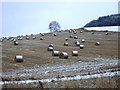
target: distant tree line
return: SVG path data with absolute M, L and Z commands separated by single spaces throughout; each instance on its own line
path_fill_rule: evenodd
M 96 20 L 93 20 L 85 25 L 84 27 L 94 27 L 107 26 L 120 26 L 120 14 L 114 14 L 112 15 L 104 16 L 100 17 Z

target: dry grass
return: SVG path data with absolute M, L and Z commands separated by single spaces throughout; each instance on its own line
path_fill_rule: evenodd
M 70 46 L 66 47 L 63 45 L 65 40 L 63 39 L 66 37 L 70 37 L 68 36 L 72 34 L 71 33 L 65 32 L 57 32 L 57 36 L 55 37 L 51 34 L 47 34 L 43 37 L 45 38 L 43 41 L 39 40 L 40 35 L 36 35 L 36 39 L 35 40 L 31 39 L 30 40 L 26 40 L 24 36 L 23 40 L 19 41 L 20 44 L 18 46 L 14 46 L 13 42 L 11 41 L 5 40 L 2 44 L 2 59 L 3 65 L 2 63 L 3 71 L 13 69 L 17 69 L 22 68 L 31 67 L 37 64 L 38 65 L 49 64 L 53 64 L 56 62 L 63 63 L 66 61 L 68 62 L 70 60 L 75 61 L 75 62 L 81 59 L 81 55 L 83 57 L 87 57 L 91 56 L 92 57 L 96 57 L 99 55 L 103 57 L 119 58 L 118 57 L 118 33 L 112 33 L 112 32 L 108 35 L 106 36 L 104 32 L 95 32 L 95 34 L 93 35 L 91 35 L 91 32 L 87 32 L 79 33 L 79 30 L 77 33 L 78 38 L 79 37 L 78 41 L 82 41 L 80 40 L 84 38 L 87 41 L 84 43 L 85 47 L 84 49 L 79 49 L 79 47 L 76 47 L 74 43 L 77 40 L 75 40 L 72 38 L 71 37 L 68 41 L 69 45 Z M 61 59 L 52 56 L 52 53 L 47 51 L 47 48 L 50 43 L 53 43 L 55 49 L 60 51 L 64 51 L 68 52 L 69 56 L 69 60 L 59 60 Z M 24 62 L 22 63 L 17 63 L 14 61 L 14 57 L 16 54 L 20 54 L 24 56 Z M 77 59 L 71 56 L 71 51 L 73 50 L 77 50 L 79 51 L 79 55 L 77 58 Z M 99 46 L 95 46 L 95 42 L 98 41 L 102 44 Z
M 19 44 L 18 46 L 14 46 L 14 44 L 12 41 L 8 40 L 3 41 L 2 44 L 2 68 L 3 72 L 9 71 L 13 71 L 18 72 L 16 71 L 22 69 L 27 68 L 31 68 L 35 66 L 42 66 L 46 65 L 46 64 L 51 66 L 56 64 L 57 63 L 62 64 L 75 63 L 80 61 L 83 62 L 93 62 L 94 64 L 94 58 L 99 57 L 99 56 L 104 58 L 114 58 L 118 59 L 118 51 L 119 53 L 118 46 L 118 33 L 116 32 L 108 32 L 111 34 L 107 35 L 106 36 L 104 31 L 94 31 L 94 33 L 92 36 L 91 31 L 85 31 L 82 33 L 81 34 L 79 29 L 76 34 L 71 33 L 67 32 L 56 32 L 57 36 L 53 36 L 53 34 L 52 33 L 48 33 L 43 36 L 44 40 L 40 40 L 40 36 L 42 35 L 35 35 L 36 37 L 37 38 L 33 40 L 31 36 L 30 35 L 30 40 L 26 40 L 24 35 L 23 40 L 18 40 Z M 117 80 L 118 79 L 114 77 L 112 78 L 108 78 L 94 79 L 75 81 L 65 81 L 63 86 L 63 82 L 54 82 L 54 81 L 50 83 L 50 86 L 54 88 L 58 87 L 62 88 L 78 88 L 76 87 L 83 88 L 106 88 L 110 87 L 111 88 L 116 87 L 117 83 L 115 83 Z M 47 48 L 49 44 L 50 44 L 53 43 L 55 50 L 68 52 L 69 57 L 67 58 L 69 59 L 61 59 L 58 57 L 56 57 L 52 56 L 52 52 L 47 51 Z M 43 77 L 39 75 L 38 77 L 32 76 L 22 77 L 6 77 L 8 78 L 3 77 L 3 79 L 7 81 L 9 80 L 16 81 L 14 80 L 39 79 Z M 78 38 L 77 40 L 80 41 L 85 38 L 85 42 L 84 43 L 80 42 L 80 43 L 84 44 L 85 48 L 83 49 L 81 49 L 74 44 L 76 40 L 74 39 L 68 37 L 72 34 L 74 36 L 78 36 Z M 24 88 L 25 87 L 29 87 L 34 88 L 32 87 L 37 87 L 39 86 L 35 83 L 31 84 L 33 85 L 22 84 L 16 85 L 18 84 L 12 85 L 7 85 L 8 88 L 13 87 L 13 88 L 20 87 Z M 14 58 L 16 54 L 19 54 L 24 56 L 24 61 L 21 63 L 15 62 Z M 72 49 L 73 50 L 77 50 L 79 53 L 80 54 L 76 57 L 73 57 L 71 54 Z M 65 38 L 67 37 L 70 39 L 67 41 L 69 44 L 69 46 L 64 46 Z M 100 46 L 96 46 L 95 43 L 95 42 L 99 41 L 101 43 Z M 45 83 L 44 82 L 44 87 L 46 88 L 49 86 Z M 109 68 L 114 68 L 114 66 L 112 67 L 106 67 Z M 100 69 L 104 69 L 104 66 L 103 68 Z M 80 82 L 79 84 L 77 83 Z
M 108 77 L 106 78 L 98 78 L 90 79 L 78 80 L 64 81 L 54 81 L 47 83 L 42 83 L 44 89 L 45 88 L 120 88 L 119 83 L 118 83 L 120 79 L 119 77 Z M 40 84 L 37 82 L 33 82 L 35 83 L 21 84 L 15 84 L 17 83 L 13 84 L 7 84 L 5 85 L 7 86 L 3 85 L 3 88 L 7 87 L 8 88 L 41 88 Z

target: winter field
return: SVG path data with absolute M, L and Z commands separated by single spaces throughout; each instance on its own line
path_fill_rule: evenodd
M 22 40 L 16 40 L 20 43 L 18 45 L 14 45 L 13 41 L 10 38 L 9 40 L 5 39 L 0 44 L 1 49 L 2 53 L 1 58 L 2 56 L 2 73 L 0 74 L 2 79 L 0 82 L 0 85 L 2 85 L 2 88 L 9 90 L 11 88 L 30 88 L 31 90 L 35 88 L 89 88 L 120 88 L 118 84 L 119 83 L 120 69 L 119 62 L 120 58 L 118 56 L 119 52 L 118 45 L 118 33 L 120 32 L 115 32 L 119 29 L 113 29 L 116 31 L 112 31 L 106 28 L 107 29 L 100 29 L 100 31 L 97 29 L 84 30 L 82 29 L 72 29 L 70 33 L 69 30 L 64 30 L 60 32 L 45 33 L 43 37 L 41 34 L 31 35 L 27 35 L 31 38 L 28 40 L 26 40 L 26 36 L 22 36 Z M 63 59 L 58 56 L 52 56 L 52 51 L 48 51 L 47 49 L 49 45 L 51 42 L 54 46 L 54 50 L 59 50 L 57 51 L 63 52 L 63 51 L 68 53 L 68 59 Z M 15 59 L 15 55 L 23 55 L 23 62 L 16 62 Z M 79 41 L 84 47 L 83 49 L 80 49 L 80 47 L 75 45 L 75 41 Z M 79 52 L 77 56 L 72 56 L 72 50 L 76 50 Z M 64 42 L 67 42 L 68 42 L 68 46 L 64 46 Z M 95 42 L 100 42 L 100 45 L 96 45 Z M 78 39 L 74 39 L 74 36 L 78 36 Z M 43 40 L 40 40 L 41 35 L 43 38 Z M 85 42 L 80 41 L 84 38 Z M 73 35 L 73 38 L 70 38 L 70 35 Z M 18 39 L 18 36 L 13 38 Z M 37 38 L 33 39 L 33 36 Z M 69 39 L 66 41 L 65 38 Z M 108 33 L 108 35 L 105 34 Z M 56 34 L 56 36 L 53 35 Z M 76 33 L 73 32 L 75 31 Z

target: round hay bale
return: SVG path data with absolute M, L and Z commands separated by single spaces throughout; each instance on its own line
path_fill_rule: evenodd
M 79 46 L 81 44 L 79 43 L 81 42 L 77 41 L 75 42 L 76 46 Z
M 64 46 L 68 46 L 68 43 L 66 42 L 65 41 Z
M 20 37 L 19 40 L 22 40 L 24 38 Z
M 108 35 L 110 33 L 106 32 L 105 35 Z
M 49 47 L 53 47 L 55 45 L 51 44 L 50 43 Z
M 95 45 L 99 46 L 100 44 L 100 42 L 96 42 Z
M 18 45 L 19 44 L 16 40 L 14 43 L 14 45 Z
M 74 39 L 78 39 L 78 36 L 74 36 Z
M 36 37 L 31 37 L 34 39 L 36 39 Z
M 54 32 L 54 36 L 57 36 L 56 32 L 55 34 Z
M 72 51 L 72 56 L 78 56 L 78 51 Z
M 81 33 L 83 33 L 82 29 L 80 32 Z
M 27 36 L 26 39 L 29 40 L 31 38 Z
M 94 34 L 94 32 L 90 33 L 93 34 Z
M 77 32 L 75 31 L 72 33 L 77 34 Z
M 71 29 L 70 31 L 69 29 L 69 33 L 72 33 Z
M 85 42 L 85 39 L 80 40 L 83 42 Z
M 23 62 L 23 56 L 21 55 L 16 55 L 15 57 L 15 61 L 18 62 Z
M 3 39 L 0 39 L 0 42 L 3 42 Z
M 44 33 L 40 33 L 42 37 L 43 35 L 44 37 Z
M 66 41 L 68 41 L 68 38 L 65 38 Z
M 68 59 L 68 53 L 66 52 L 60 52 L 59 57 L 59 58 L 64 59 Z
M 43 37 L 40 37 L 40 40 L 43 40 Z
M 48 47 L 48 51 L 53 51 L 53 47 Z
M 18 40 L 14 39 L 13 42 L 16 42 Z
M 60 52 L 55 50 L 52 51 L 52 56 L 59 56 Z
M 70 35 L 70 38 L 73 38 L 73 35 Z
M 85 46 L 81 44 L 80 47 L 80 49 L 83 49 L 84 47 Z

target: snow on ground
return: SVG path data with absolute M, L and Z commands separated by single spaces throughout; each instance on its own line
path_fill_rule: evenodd
M 63 81 L 76 80 L 84 79 L 95 78 L 107 77 L 120 76 L 120 71 L 117 71 L 113 72 L 109 72 L 98 74 L 86 75 L 82 75 L 84 76 L 77 75 L 73 77 L 69 77 L 57 78 L 52 78 L 37 80 L 28 80 L 14 81 L 6 81 L 3 83 L 4 82 L 0 82 L 0 86 L 1 85 L 5 83 L 8 84 L 12 84 L 15 83 L 13 84 L 18 83 L 16 84 L 26 83 L 27 84 L 28 83 L 39 82 L 39 81 L 43 83 L 46 82 L 52 82 L 53 80 L 56 81 Z
M 82 75 L 82 72 L 99 71 L 101 69 L 99 68 L 113 67 L 118 65 L 118 61 L 120 60 L 107 58 L 103 58 L 97 57 L 99 58 L 94 58 L 94 63 L 93 61 L 91 62 L 85 62 L 81 61 L 74 63 L 60 64 L 50 65 L 38 66 L 36 65 L 35 67 L 22 69 L 14 71 L 4 72 L 2 73 L 2 77 L 14 77 L 29 76 L 34 76 L 32 75 L 40 76 L 42 78 L 43 78 L 42 76 L 47 76 L 44 78 L 48 77 L 55 77 L 57 75 L 61 74 L 61 75 L 63 74 L 65 76 L 73 75 L 77 75 L 81 73 Z

